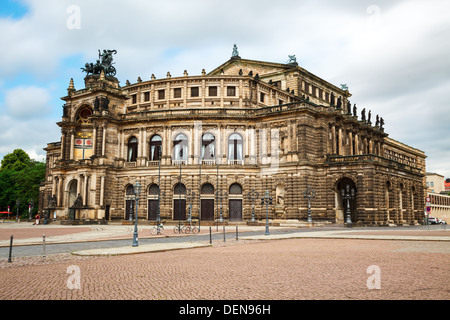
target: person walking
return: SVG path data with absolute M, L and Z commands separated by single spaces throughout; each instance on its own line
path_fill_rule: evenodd
M 38 213 L 35 217 L 35 223 L 32 225 L 39 225 L 40 217 Z

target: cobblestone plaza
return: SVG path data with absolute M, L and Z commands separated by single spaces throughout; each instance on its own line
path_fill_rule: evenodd
M 0 295 L 1 299 L 76 300 L 242 300 L 362 300 L 448 300 L 450 296 L 448 275 L 450 271 L 449 266 L 450 243 L 449 231 L 443 228 L 419 229 L 411 227 L 398 230 L 381 229 L 339 229 L 332 231 L 318 228 L 315 232 L 303 232 L 304 238 L 289 238 L 274 240 L 264 240 L 263 228 L 258 229 L 262 240 L 253 240 L 245 237 L 235 240 L 233 234 L 224 242 L 220 233 L 214 234 L 212 245 L 205 241 L 202 248 L 147 253 L 106 256 L 86 256 L 66 254 L 16 258 L 10 264 L 3 255 L 0 261 Z M 74 275 L 73 266 L 79 268 L 79 289 L 69 287 L 68 281 Z M 67 237 L 75 237 L 74 230 L 55 228 L 55 238 L 64 236 L 58 233 L 64 229 Z M 148 231 L 140 227 L 140 238 L 148 237 Z M 379 276 L 377 289 L 371 281 L 375 275 Z M 8 229 L 1 232 L 3 238 L 13 230 Z M 80 235 L 94 233 L 81 228 Z M 131 248 L 131 231 L 125 237 L 129 239 Z M 189 241 L 196 241 L 185 236 L 178 236 Z M 314 239 L 313 234 L 321 235 Z M 40 246 L 35 250 L 42 250 Z M 227 231 L 233 233 L 233 229 Z

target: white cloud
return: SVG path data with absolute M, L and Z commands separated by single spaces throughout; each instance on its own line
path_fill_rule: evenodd
M 43 149 L 46 147 L 48 142 L 60 141 L 60 129 L 56 124 L 57 119 L 31 119 L 27 121 L 22 121 L 19 119 L 15 119 L 5 115 L 1 115 L 0 118 L 1 123 L 5 124 L 0 132 L 0 154 L 3 156 L 14 151 L 16 149 L 22 149 L 28 153 L 34 160 L 42 161 L 45 157 L 45 153 Z
M 28 87 L 20 86 L 6 91 L 5 98 L 5 106 L 9 114 L 15 118 L 20 118 L 22 121 L 30 118 L 34 118 L 48 115 L 52 109 L 49 104 L 51 99 L 51 94 L 48 89 L 32 86 Z

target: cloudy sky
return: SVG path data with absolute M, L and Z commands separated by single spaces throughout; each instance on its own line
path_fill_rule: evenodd
M 299 65 L 335 85 L 346 84 L 353 95 L 351 102 L 357 104 L 359 110 L 365 108 L 383 117 L 390 137 L 426 152 L 427 156 L 427 170 L 450 177 L 450 1 L 424 0 L 397 1 L 393 0 L 219 0 L 0 0 L 0 158 L 18 148 L 24 149 L 33 158 L 41 161 L 46 157 L 43 149 L 48 143 L 60 140 L 60 130 L 56 123 L 61 120 L 63 102 L 59 98 L 66 95 L 70 79 L 74 79 L 76 89 L 82 89 L 84 75 L 80 69 L 87 62 L 94 62 L 98 57 L 98 50 L 115 49 L 119 52 L 115 57 L 117 76 L 123 86 L 127 79 L 135 83 L 138 77 L 148 81 L 153 73 L 158 78 L 163 78 L 169 70 L 173 76 L 181 76 L 186 69 L 190 75 L 200 75 L 203 68 L 208 72 L 231 58 L 233 45 L 237 44 L 241 58 L 283 63 L 287 62 L 289 55 L 296 55 Z

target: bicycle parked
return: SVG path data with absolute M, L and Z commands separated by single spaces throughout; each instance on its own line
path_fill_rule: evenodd
M 188 234 L 191 232 L 194 234 L 196 234 L 200 231 L 199 230 L 195 225 L 195 223 L 192 223 L 192 226 L 191 224 L 185 225 L 185 233 Z
M 199 230 L 195 225 L 195 223 L 191 223 L 193 224 L 183 224 L 182 226 L 180 225 L 176 225 L 173 230 L 175 234 L 181 233 L 188 234 L 192 232 L 193 234 L 197 234 L 199 231 Z

